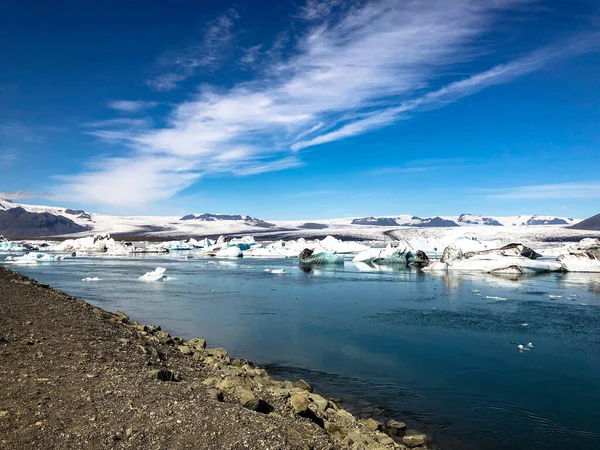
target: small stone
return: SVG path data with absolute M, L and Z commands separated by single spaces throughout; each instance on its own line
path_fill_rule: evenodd
M 0 418 L 3 417 L 4 417 L 8 415 L 8 411 L 4 410 L 5 411 L 0 411 Z
M 306 412 L 309 403 L 307 395 L 299 394 L 294 394 L 290 399 L 290 403 L 295 413 L 299 414 Z
M 213 349 L 208 349 L 207 352 L 208 355 L 215 357 L 219 359 L 224 359 L 228 357 L 228 352 L 223 348 L 217 348 Z
M 201 351 L 205 350 L 206 348 L 206 340 L 197 338 L 191 338 L 187 343 L 187 345 L 196 350 Z
M 118 310 L 116 310 L 113 316 L 119 321 L 123 323 L 125 323 L 129 322 L 129 316 L 122 311 Z
M 312 393 L 308 395 L 309 400 L 311 400 L 320 410 L 325 411 L 328 407 L 329 403 L 328 400 L 317 394 Z
M 379 422 L 371 418 L 366 418 L 368 419 L 363 419 L 359 421 L 361 423 L 368 429 L 371 431 L 376 431 L 380 429 L 381 425 Z
M 239 389 L 239 399 L 240 403 L 244 408 L 255 411 L 258 409 L 259 403 L 259 399 L 249 390 L 243 389 Z
M 337 439 L 341 441 L 343 441 L 345 437 L 345 435 L 343 431 L 339 425 L 333 423 L 328 421 L 324 421 L 324 427 L 327 432 L 332 436 Z
M 160 369 L 156 370 L 153 370 L 149 372 L 150 379 L 156 379 L 162 381 L 169 381 L 176 382 L 181 380 L 181 375 L 178 373 L 170 370 L 164 369 Z
M 376 432 L 376 437 L 378 442 L 383 445 L 393 445 L 395 441 L 389 436 L 387 434 L 379 432 Z
M 311 385 L 307 382 L 304 380 L 302 379 L 295 383 L 294 382 L 294 387 L 297 387 L 305 390 L 312 393 L 313 389 Z
M 389 420 L 386 425 L 387 425 L 387 430 L 389 434 L 393 435 L 397 435 L 405 432 L 406 428 L 406 424 L 403 422 L 398 421 L 394 420 Z
M 197 351 L 193 353 L 192 358 L 193 360 L 198 361 L 203 359 L 203 354 L 200 352 Z
M 129 427 L 131 428 L 127 428 L 125 433 L 127 437 L 130 437 L 131 436 L 133 432 L 133 428 Z
M 31 321 L 26 321 L 25 324 L 26 326 L 30 326 L 34 323 Z
M 224 396 L 223 392 L 219 389 L 208 389 L 207 392 L 209 396 L 209 398 L 212 398 L 220 402 L 223 402 L 224 400 Z
M 414 435 L 404 436 L 403 441 L 404 444 L 409 447 L 412 448 L 420 446 L 427 446 L 428 441 L 426 435 L 422 434 L 418 434 Z
M 184 355 L 188 355 L 192 354 L 192 350 L 189 346 L 185 345 L 180 345 L 176 348 Z
M 35 426 L 42 426 L 43 424 L 43 422 L 41 421 L 39 421 L 35 423 Z
M 238 385 L 238 381 L 235 377 L 231 376 L 227 376 L 227 377 L 216 384 L 216 387 L 221 390 L 226 391 L 232 389 Z

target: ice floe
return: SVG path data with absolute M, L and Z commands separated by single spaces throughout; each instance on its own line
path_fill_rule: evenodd
M 58 245 L 52 249 L 56 251 L 67 252 L 103 253 L 109 255 L 116 256 L 127 255 L 132 253 L 130 246 L 123 242 L 116 241 L 107 233 L 91 236 L 77 239 L 68 239 L 58 244 Z
M 63 260 L 66 257 L 63 255 L 54 255 L 38 252 L 30 252 L 21 256 L 9 256 L 5 258 L 5 261 L 10 262 L 16 264 L 33 264 L 47 262 L 54 262 Z
M 83 278 L 81 281 L 87 282 L 100 281 L 101 281 L 101 278 L 95 277 L 85 277 L 87 278 Z
M 600 272 L 600 239 L 592 238 L 587 238 L 582 240 L 577 244 L 568 248 L 566 252 L 558 256 L 557 259 L 565 271 L 572 272 Z
M 300 263 L 303 264 L 327 265 L 331 264 L 340 265 L 344 263 L 344 257 L 333 252 L 315 252 L 312 250 L 307 248 L 302 251 L 299 256 Z
M 138 278 L 141 279 L 139 280 L 152 282 L 155 281 L 164 281 L 168 278 L 165 274 L 166 270 L 166 268 L 161 267 L 157 267 L 154 271 L 148 272 Z
M 561 264 L 555 261 L 536 260 L 542 255 L 521 244 L 510 244 L 499 248 L 480 251 L 463 252 L 459 246 L 453 244 L 446 248 L 440 261 L 429 265 L 425 270 L 459 270 L 463 271 L 510 275 L 530 274 L 550 272 L 556 272 L 562 270 Z

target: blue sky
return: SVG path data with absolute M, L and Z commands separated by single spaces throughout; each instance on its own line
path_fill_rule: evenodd
M 0 195 L 28 203 L 55 204 L 113 214 L 181 214 L 207 211 L 249 214 L 266 219 L 318 218 L 392 214 L 449 215 L 466 212 L 493 215 L 540 213 L 584 218 L 600 211 L 600 4 L 593 0 L 452 0 L 308 1 L 288 2 L 165 1 L 45 2 L 24 0 L 19 2 L 2 1 L 0 28 Z

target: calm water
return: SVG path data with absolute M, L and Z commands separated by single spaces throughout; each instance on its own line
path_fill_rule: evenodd
M 482 275 L 431 275 L 414 271 L 364 272 L 348 261 L 343 268 L 302 271 L 293 260 L 238 260 L 234 261 L 157 259 L 77 259 L 31 266 L 10 267 L 109 310 L 123 309 L 136 321 L 159 324 L 172 333 L 207 338 L 210 346 L 224 346 L 232 355 L 247 358 L 268 367 L 277 378 L 305 378 L 326 395 L 343 398 L 345 407 L 356 413 L 405 420 L 411 427 L 429 432 L 443 449 L 600 449 L 600 275 L 571 274 L 528 277 L 518 281 Z M 136 278 L 160 265 L 174 278 L 164 283 L 143 283 Z M 533 342 L 535 350 L 519 352 L 515 344 Z M 275 275 L 262 271 L 266 268 L 286 268 L 285 275 Z M 485 295 L 505 297 L 506 301 L 483 300 Z M 87 276 L 101 277 L 99 282 L 81 282 Z M 563 297 L 550 299 L 549 294 Z

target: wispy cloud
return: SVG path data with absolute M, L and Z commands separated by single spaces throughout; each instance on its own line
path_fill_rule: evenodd
M 545 200 L 572 199 L 600 199 L 600 182 L 585 182 L 581 183 L 564 183 L 516 187 L 492 190 L 485 193 L 483 195 L 490 198 L 501 199 Z
M 115 127 L 135 127 L 139 128 L 144 127 L 149 127 L 152 125 L 152 121 L 149 117 L 141 118 L 132 118 L 120 117 L 118 118 L 108 119 L 97 121 L 86 122 L 81 125 L 84 127 L 92 128 Z
M 140 111 L 145 110 L 156 107 L 158 103 L 153 101 L 129 100 L 115 100 L 108 102 L 107 106 L 118 111 L 131 113 Z
M 5 166 L 7 166 L 17 161 L 18 157 L 17 152 L 13 149 L 6 149 L 8 150 L 0 151 L 0 165 Z
M 0 199 L 11 200 L 15 200 L 31 198 L 39 197 L 41 195 L 28 191 L 13 191 L 11 192 L 0 192 Z
M 311 20 L 308 29 L 298 38 L 292 57 L 275 59 L 251 81 L 238 84 L 226 89 L 203 85 L 197 93 L 173 108 L 164 128 L 93 130 L 99 138 L 124 144 L 134 152 L 118 161 L 126 167 L 135 167 L 143 181 L 138 187 L 127 173 L 110 160 L 76 176 L 67 187 L 77 195 L 103 202 L 150 202 L 188 186 L 205 174 L 225 172 L 236 175 L 249 175 L 299 166 L 301 162 L 298 152 L 305 148 L 354 136 L 392 124 L 428 109 L 437 108 L 488 87 L 513 80 L 543 67 L 552 60 L 589 49 L 591 38 L 565 42 L 562 46 L 550 47 L 440 86 L 440 80 L 449 78 L 459 64 L 464 71 L 464 62 L 474 57 L 473 46 L 487 33 L 504 10 L 520 6 L 529 0 L 455 0 L 408 1 L 381 0 L 343 4 L 346 9 L 340 11 L 337 2 L 307 2 L 303 18 L 307 20 L 319 13 L 320 20 Z M 220 64 L 220 46 L 231 42 L 232 26 L 238 15 L 230 13 L 209 25 L 204 40 L 181 51 L 170 52 L 164 60 L 177 70 L 171 73 L 186 78 L 201 68 L 211 70 Z M 109 181 L 116 191 L 121 184 L 119 197 L 93 194 L 102 191 Z M 178 78 L 168 88 L 177 86 Z
M 258 44 L 245 49 L 243 54 L 239 61 L 242 66 L 253 66 L 256 62 L 258 58 L 260 52 L 264 44 Z
M 208 23 L 200 40 L 169 50 L 160 57 L 158 62 L 161 67 L 170 69 L 171 71 L 146 80 L 146 84 L 157 91 L 168 91 L 177 88 L 180 82 L 194 75 L 198 70 L 213 71 L 219 68 L 228 55 L 234 37 L 233 32 L 234 23 L 240 16 L 234 9 L 230 9 L 225 13 Z

